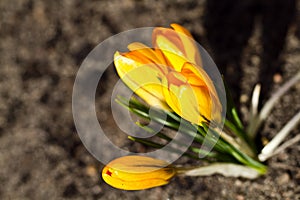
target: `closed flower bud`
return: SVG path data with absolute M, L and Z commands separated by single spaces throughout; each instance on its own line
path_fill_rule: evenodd
M 141 190 L 150 188 L 160 186 L 167 184 L 172 177 L 176 174 L 175 168 L 171 166 L 165 161 L 160 160 L 149 157 L 141 156 L 125 156 L 116 159 L 107 164 L 104 168 L 102 172 L 102 176 L 104 181 L 113 187 L 120 189 L 127 190 Z

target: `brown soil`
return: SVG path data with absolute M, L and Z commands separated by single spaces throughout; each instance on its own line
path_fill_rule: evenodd
M 168 185 L 144 191 L 129 192 L 114 189 L 104 183 L 99 174 L 103 166 L 89 154 L 79 139 L 73 122 L 71 106 L 72 100 L 72 89 L 77 70 L 85 57 L 98 43 L 113 35 L 126 30 L 147 26 L 163 26 L 168 27 L 170 23 L 178 23 L 190 30 L 197 40 L 210 52 L 233 89 L 235 98 L 240 105 L 241 115 L 247 120 L 249 97 L 254 84 L 259 81 L 263 83 L 264 98 L 300 70 L 300 1 L 296 6 L 294 1 L 281 1 L 263 4 L 252 0 L 240 1 L 211 1 L 207 5 L 205 0 L 197 1 L 186 0 L 174 1 L 138 1 L 128 0 L 96 1 L 68 0 L 55 1 L 37 0 L 0 0 L 0 7 L 0 172 L 0 199 L 7 199 L 187 199 L 256 199 L 300 199 L 300 168 L 299 143 L 293 146 L 268 161 L 269 170 L 268 174 L 255 180 L 228 178 L 217 175 L 209 177 L 177 177 Z M 298 83 L 278 104 L 259 133 L 269 140 L 300 108 L 300 86 Z M 110 81 L 117 78 L 113 69 L 106 72 L 106 85 L 98 94 L 97 103 L 100 114 L 108 111 Z M 129 148 L 133 144 L 123 137 L 112 137 L 118 145 Z M 118 129 L 107 123 L 105 128 L 111 133 L 117 133 Z M 298 126 L 289 137 L 298 134 L 300 130 Z M 106 115 L 106 121 L 111 121 L 111 115 Z M 277 73 L 277 79 L 273 80 L 273 73 Z

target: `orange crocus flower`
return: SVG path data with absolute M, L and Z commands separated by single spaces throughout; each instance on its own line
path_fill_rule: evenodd
M 133 43 L 128 46 L 130 52 L 122 53 L 116 52 L 114 58 L 115 67 L 120 77 L 126 85 L 151 106 L 169 111 L 173 111 L 183 118 L 195 124 L 201 125 L 201 122 L 213 120 L 219 122 L 221 119 L 221 114 L 222 108 L 216 90 L 212 81 L 202 67 L 201 57 L 196 44 L 191 35 L 185 28 L 177 24 L 170 24 L 173 29 L 159 27 L 154 29 L 152 36 L 153 48 L 140 43 Z

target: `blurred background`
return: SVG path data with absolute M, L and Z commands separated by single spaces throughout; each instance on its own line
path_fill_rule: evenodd
M 189 29 L 195 38 L 211 55 L 231 88 L 234 100 L 239 106 L 239 111 L 245 121 L 247 120 L 249 97 L 256 82 L 263 83 L 262 97 L 264 101 L 274 90 L 300 70 L 300 2 L 295 0 L 260 1 L 256 0 L 226 0 L 222 1 L 210 0 L 146 1 L 122 0 L 100 1 L 64 0 L 58 1 L 34 0 L 0 0 L 0 7 L 0 186 L 0 199 L 146 199 L 232 199 L 240 200 L 247 199 L 300 199 L 300 168 L 299 143 L 268 161 L 269 171 L 267 175 L 253 181 L 242 179 L 228 178 L 217 175 L 206 177 L 176 177 L 169 185 L 144 191 L 129 192 L 113 189 L 102 181 L 100 174 L 103 165 L 91 156 L 82 144 L 76 132 L 73 120 L 71 107 L 72 101 L 72 89 L 76 74 L 82 61 L 95 46 L 107 38 L 120 32 L 139 27 L 167 26 L 171 23 L 178 23 Z M 110 104 L 110 90 L 117 77 L 113 68 L 106 71 L 97 94 L 96 103 L 100 122 L 115 143 L 122 148 L 142 150 L 144 146 L 133 144 L 116 128 L 109 110 Z M 298 84 L 279 102 L 260 133 L 267 141 L 300 109 L 300 85 Z M 299 125 L 292 133 L 291 137 L 300 131 Z

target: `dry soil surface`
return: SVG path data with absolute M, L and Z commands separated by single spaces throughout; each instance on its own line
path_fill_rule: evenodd
M 268 161 L 269 170 L 267 174 L 255 180 L 228 178 L 218 175 L 207 177 L 177 177 L 165 186 L 143 191 L 128 192 L 115 189 L 104 183 L 99 174 L 103 165 L 91 156 L 82 144 L 76 132 L 72 115 L 72 90 L 76 74 L 85 56 L 98 44 L 107 38 L 120 32 L 139 27 L 152 26 L 167 26 L 175 22 L 185 26 L 210 53 L 229 81 L 244 120 L 247 120 L 249 97 L 254 84 L 259 80 L 268 85 L 265 95 L 270 94 L 283 83 L 300 70 L 300 47 L 299 2 L 285 1 L 281 4 L 260 5 L 254 1 L 223 1 L 212 1 L 207 5 L 205 0 L 197 1 L 186 0 L 172 1 L 144 1 L 123 0 L 99 1 L 65 0 L 57 1 L 35 0 L 0 0 L 0 163 L 0 199 L 186 199 L 234 199 L 238 200 L 249 199 L 257 200 L 270 199 L 300 199 L 300 158 L 299 153 L 300 145 L 296 144 Z M 116 144 L 125 148 L 144 148 L 128 141 L 115 126 L 109 110 L 111 83 L 118 79 L 113 69 L 106 71 L 102 87 L 97 94 L 97 106 L 100 121 Z M 300 85 L 299 84 L 285 95 L 270 115 L 260 134 L 269 140 L 300 108 Z M 290 138 L 300 132 L 299 126 L 292 132 Z M 280 62 L 280 71 L 275 67 Z M 272 72 L 277 74 L 274 79 Z

